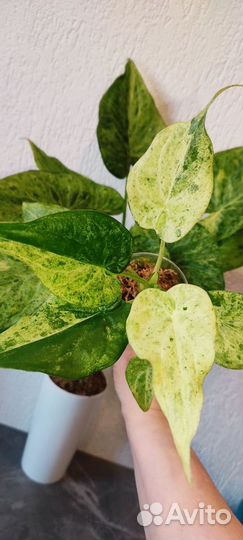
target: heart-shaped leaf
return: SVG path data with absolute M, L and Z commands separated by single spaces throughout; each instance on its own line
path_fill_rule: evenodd
M 0 331 L 5 329 L 14 324 L 18 321 L 20 317 L 33 313 L 43 301 L 47 298 L 50 293 L 42 284 L 31 270 L 25 265 L 18 261 L 2 255 L 0 257 Z
M 214 309 L 207 293 L 198 287 L 192 285 L 178 284 L 166 292 L 156 289 L 146 289 L 139 294 L 133 302 L 130 314 L 127 321 L 127 331 L 129 342 L 137 355 L 150 361 L 153 369 L 153 389 L 160 406 L 167 418 L 170 425 L 176 446 L 183 463 L 186 474 L 189 479 L 191 475 L 190 466 L 190 445 L 198 427 L 203 400 L 203 381 L 213 365 L 215 352 L 215 335 L 216 329 Z
M 133 395 L 141 409 L 145 411 L 149 410 L 153 398 L 152 377 L 152 367 L 151 363 L 147 360 L 138 358 L 133 358 L 129 363 L 126 370 L 126 379 L 130 389 Z
M 243 147 L 238 147 L 215 154 L 214 174 L 215 180 L 213 194 L 208 209 L 209 215 L 202 223 L 209 231 L 209 232 L 219 240 L 227 238 L 243 228 Z
M 0 236 L 8 239 L 38 247 L 57 254 L 71 257 L 80 261 L 102 266 L 113 272 L 119 273 L 127 266 L 131 259 L 132 249 L 132 239 L 130 233 L 117 221 L 111 217 L 97 212 L 82 210 L 84 211 L 66 212 L 46 216 L 37 220 L 26 223 L 0 223 Z
M 113 309 L 121 300 L 121 289 L 117 277 L 104 268 L 86 263 L 82 263 L 74 259 L 62 256 L 37 248 L 32 245 L 23 244 L 10 240 L 5 240 L 0 238 L 0 253 L 16 259 L 30 267 L 46 288 L 63 301 L 72 304 L 73 308 L 80 310 L 86 315 L 97 313 L 106 310 Z
M 56 204 L 72 210 L 81 209 L 89 209 L 98 210 L 110 214 L 118 214 L 122 212 L 124 205 L 124 200 L 118 192 L 110 187 L 100 185 L 85 177 L 74 172 L 64 173 L 54 173 L 42 171 L 27 171 L 10 176 L 5 178 L 0 181 L 0 221 L 20 221 L 22 216 L 22 202 L 37 202 L 47 204 Z
M 201 218 L 209 204 L 213 188 L 213 147 L 205 128 L 205 120 L 208 109 L 215 99 L 223 92 L 232 87 L 226 87 L 218 92 L 203 111 L 190 122 L 174 124 L 161 131 L 155 138 L 147 151 L 131 170 L 129 174 L 127 186 L 128 197 L 132 213 L 137 223 L 147 229 L 154 229 L 163 241 L 170 243 L 178 240 L 187 234 L 197 221 Z
M 65 208 L 58 205 L 51 205 L 40 203 L 33 203 L 23 202 L 22 205 L 22 213 L 23 221 L 26 222 L 32 221 L 39 218 L 44 217 L 44 216 L 54 214 L 66 211 L 68 211 L 69 210 Z
M 230 369 L 243 369 L 243 296 L 242 294 L 223 291 L 213 291 L 209 294 L 215 309 L 217 327 L 216 342 L 216 356 L 215 360 L 218 364 Z
M 213 185 L 213 150 L 211 142 L 206 132 L 204 123 L 205 117 L 200 115 L 191 122 L 176 124 L 170 126 L 161 131 L 155 138 L 150 147 L 144 155 L 135 165 L 129 174 L 127 188 L 129 201 L 132 213 L 139 225 L 147 229 L 154 229 L 160 238 L 166 242 L 174 242 L 185 236 L 206 210 L 211 196 Z
M 57 319 L 53 318 L 53 312 L 46 312 L 47 317 L 46 324 L 54 328 L 54 333 L 46 337 L 38 336 L 38 328 L 36 329 L 34 318 L 25 333 L 25 338 L 30 340 L 24 344 L 21 338 L 21 333 L 16 327 L 10 330 L 13 337 L 12 345 L 6 331 L 0 337 L 0 367 L 35 371 L 39 371 L 73 380 L 88 376 L 113 364 L 119 358 L 127 343 L 125 327 L 126 321 L 130 308 L 128 304 L 123 303 L 111 312 L 92 317 L 65 329 L 60 312 L 56 313 Z M 69 317 L 76 317 L 73 315 L 65 314 Z M 42 328 L 45 334 L 45 328 L 42 323 Z M 20 342 L 15 338 L 20 337 Z
M 151 95 L 148 91 L 140 74 L 132 60 L 128 60 L 125 70 L 125 73 L 117 78 L 106 92 L 101 100 L 99 110 L 99 121 L 97 131 L 98 142 L 103 160 L 108 170 L 115 176 L 119 178 L 123 178 L 127 176 L 131 164 L 135 163 L 145 152 L 158 132 L 166 126 L 155 105 L 154 101 Z

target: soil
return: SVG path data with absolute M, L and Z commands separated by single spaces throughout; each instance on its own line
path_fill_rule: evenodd
M 135 260 L 126 268 L 134 272 L 144 279 L 149 280 L 153 273 L 155 265 L 154 263 L 151 263 L 149 259 L 143 259 L 139 260 Z M 138 281 L 122 276 L 117 277 L 122 285 L 122 295 L 123 299 L 127 302 L 131 301 L 137 296 L 140 291 Z M 160 269 L 158 281 L 158 284 L 162 290 L 167 291 L 172 287 L 180 282 L 180 277 L 176 271 L 172 269 Z
M 100 393 L 104 391 L 107 385 L 105 377 L 102 372 L 98 372 L 98 373 L 82 379 L 74 381 L 66 379 L 59 377 L 51 377 L 52 381 L 58 386 L 64 390 L 70 393 L 82 396 L 92 396 Z

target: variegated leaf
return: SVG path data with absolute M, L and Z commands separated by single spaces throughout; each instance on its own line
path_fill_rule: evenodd
M 243 228 L 243 147 L 238 147 L 215 154 L 214 173 L 214 191 L 208 209 L 209 215 L 202 223 L 217 240 L 221 240 L 230 237 L 238 231 Z
M 86 263 L 82 263 L 70 258 L 58 255 L 35 247 L 31 245 L 23 244 L 10 240 L 5 240 L 0 238 L 0 253 L 16 259 L 30 267 L 46 288 L 63 301 L 72 304 L 73 308 L 80 310 L 86 315 L 97 313 L 106 310 L 113 309 L 121 300 L 121 289 L 117 277 L 104 268 Z
M 205 116 L 200 115 L 191 122 L 171 125 L 160 132 L 156 137 L 150 147 L 144 155 L 135 165 L 129 174 L 127 187 L 130 206 L 134 217 L 139 225 L 147 229 L 154 229 L 160 238 L 168 243 L 176 241 L 185 236 L 206 210 L 210 199 L 213 187 L 213 150 L 211 141 L 205 129 Z
M 197 221 L 201 218 L 209 204 L 213 188 L 213 149 L 211 141 L 205 128 L 205 120 L 208 109 L 217 97 L 223 92 L 236 85 L 223 88 L 217 92 L 205 109 L 190 122 L 180 123 L 171 125 L 160 132 L 155 138 L 147 151 L 129 173 L 127 188 L 129 202 L 134 218 L 139 225 L 147 229 L 154 229 L 162 240 L 169 243 L 177 241 L 188 233 Z
M 33 318 L 26 319 L 11 329 L 0 335 L 0 367 L 33 371 L 39 371 L 73 380 L 88 376 L 113 364 L 120 356 L 126 346 L 127 342 L 125 329 L 126 319 L 130 309 L 128 304 L 123 303 L 114 310 L 79 322 L 75 313 L 71 313 L 64 308 L 56 311 L 51 311 L 51 304 L 48 309 L 44 309 L 40 318 L 37 313 Z M 22 328 L 24 324 L 24 340 L 22 336 Z M 41 323 L 40 332 L 38 328 L 39 322 Z
M 153 396 L 152 377 L 152 367 L 151 363 L 147 360 L 138 358 L 133 358 L 128 364 L 126 371 L 126 379 L 130 389 L 133 395 L 141 409 L 145 411 L 149 410 L 152 400 Z
M 109 88 L 102 98 L 100 103 L 99 112 L 99 121 L 97 131 L 98 142 L 103 160 L 108 170 L 118 178 L 123 178 L 127 176 L 131 164 L 135 163 L 143 154 L 147 149 L 156 134 L 166 126 L 156 106 L 152 97 L 145 85 L 141 75 L 132 61 L 128 60 L 124 74 L 118 77 Z
M 38 171 L 27 171 L 4 178 L 0 181 L 0 221 L 21 221 L 22 217 L 22 202 L 37 202 L 47 204 L 55 204 L 72 210 L 81 209 L 88 209 L 97 210 L 110 214 L 120 214 L 123 210 L 124 204 L 124 200 L 118 192 L 112 188 L 95 183 L 90 179 L 72 171 L 67 173 Z
M 67 256 L 85 262 L 94 264 L 100 266 L 104 266 L 111 271 L 118 273 L 124 269 L 130 261 L 132 252 L 132 239 L 130 233 L 116 220 L 110 216 L 98 212 L 86 210 L 70 212 L 69 211 L 46 216 L 31 222 L 25 223 L 0 223 L 0 236 L 5 238 L 32 245 L 60 255 Z
M 32 313 L 46 300 L 50 293 L 43 285 L 33 272 L 27 266 L 20 262 L 4 255 L 0 255 L 0 331 L 4 330 L 18 321 L 22 317 Z
M 153 369 L 153 389 L 160 406 L 168 420 L 178 452 L 182 460 L 186 475 L 189 480 L 191 476 L 190 463 L 190 445 L 198 427 L 203 400 L 203 383 L 214 362 L 215 348 L 215 335 L 216 329 L 214 309 L 207 293 L 198 287 L 191 285 L 179 284 L 165 292 L 158 289 L 146 289 L 139 294 L 133 302 L 130 314 L 127 321 L 127 331 L 129 342 L 137 355 L 150 361 Z

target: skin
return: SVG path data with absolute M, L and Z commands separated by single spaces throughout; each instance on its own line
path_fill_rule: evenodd
M 181 509 L 185 508 L 191 513 L 201 503 L 205 503 L 205 508 L 210 504 L 214 510 L 225 509 L 230 510 L 226 502 L 216 488 L 211 479 L 193 451 L 191 456 L 192 464 L 192 476 L 193 480 L 191 486 L 187 481 L 171 435 L 167 421 L 155 400 L 153 402 L 149 411 L 145 413 L 140 410 L 128 387 L 125 377 L 125 371 L 129 360 L 136 356 L 129 345 L 114 367 L 114 379 L 116 391 L 120 400 L 122 413 L 124 419 L 133 457 L 136 482 L 140 506 L 141 510 L 144 504 L 150 504 L 154 502 L 160 502 L 163 507 L 163 516 L 166 516 L 172 503 L 178 503 Z M 206 522 L 201 526 L 198 516 L 193 525 L 183 524 L 175 520 L 169 525 L 156 525 L 152 524 L 144 528 L 147 540 L 242 540 L 243 536 L 243 527 L 231 512 L 231 521 L 227 524 L 210 524 Z M 214 520 L 215 515 L 211 514 Z

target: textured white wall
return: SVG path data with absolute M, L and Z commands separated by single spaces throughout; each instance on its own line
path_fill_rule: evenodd
M 101 182 L 124 189 L 122 181 L 114 180 L 104 167 L 99 155 L 95 133 L 97 122 L 98 101 L 107 87 L 122 70 L 128 56 L 135 60 L 155 98 L 167 122 L 189 119 L 202 108 L 215 91 L 222 86 L 242 80 L 242 59 L 243 7 L 241 0 L 69 0 L 0 0 L 2 17 L 0 66 L 1 118 L 0 130 L 1 176 L 32 167 L 33 163 L 30 151 L 22 138 L 29 137 L 50 153 L 60 158 L 68 165 Z M 216 368 L 206 382 L 206 404 L 196 443 L 203 460 L 229 500 L 236 504 L 240 497 L 242 488 L 242 375 Z M 1 370 L 0 383 L 0 421 L 27 431 L 42 376 Z M 100 415 L 99 427 L 88 449 L 94 453 L 125 463 L 131 463 L 123 426 L 120 420 L 119 409 L 111 384 Z M 240 90 L 233 90 L 222 96 L 209 112 L 207 125 L 216 150 L 242 144 L 242 127 L 241 122 L 242 100 Z

